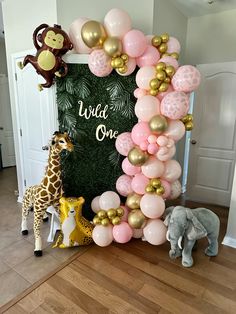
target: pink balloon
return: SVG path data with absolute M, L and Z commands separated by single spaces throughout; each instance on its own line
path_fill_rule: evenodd
M 176 70 L 177 70 L 179 66 L 178 61 L 174 58 L 169 56 L 166 56 L 162 57 L 159 61 L 159 62 L 163 62 L 167 64 L 165 65 L 170 65 L 174 67 L 175 69 Z
M 168 198 L 168 199 L 173 200 L 179 197 L 182 191 L 182 187 L 180 182 L 181 181 L 178 180 L 174 181 L 171 185 L 171 189 L 170 194 Z
M 150 156 L 146 163 L 143 165 L 141 167 L 142 172 L 146 177 L 151 178 L 158 178 L 162 176 L 164 172 L 165 168 L 164 163 L 160 161 L 155 157 L 154 156 Z
M 146 66 L 139 69 L 136 75 L 136 82 L 139 88 L 147 90 L 150 90 L 150 88 L 149 84 L 151 80 L 151 79 L 155 78 L 156 74 L 156 71 L 154 66 Z
M 172 182 L 176 181 L 181 175 L 181 171 L 182 172 L 180 164 L 175 160 L 169 160 L 164 163 L 165 165 L 165 170 L 163 174 L 162 175 L 162 179 L 163 179 L 172 183 Z
M 92 200 L 91 205 L 91 209 L 94 210 L 92 211 L 96 213 L 101 209 L 99 203 L 100 196 L 97 196 Z
M 133 95 L 134 93 L 134 97 L 138 98 L 137 99 L 142 97 L 146 95 L 147 95 L 147 91 L 143 89 L 139 88 L 137 88 L 135 89 Z
M 112 225 L 104 226 L 100 225 L 96 225 L 93 230 L 92 235 L 93 241 L 98 245 L 102 247 L 105 247 L 111 244 L 113 240 L 113 229 Z
M 167 229 L 162 220 L 158 219 L 150 219 L 147 223 L 143 230 L 144 236 L 145 238 L 150 244 L 154 245 L 158 245 L 162 244 L 166 242 L 166 235 Z
M 171 192 L 171 185 L 168 181 L 161 179 L 161 185 L 164 187 L 165 191 L 163 195 L 162 193 L 162 198 L 165 199 L 167 199 L 169 196 Z
M 145 194 L 141 199 L 140 204 L 140 208 L 142 212 L 146 217 L 154 219 L 157 218 L 161 217 L 164 212 L 165 208 L 165 203 L 162 197 L 156 194 Z
M 91 72 L 95 75 L 99 77 L 103 77 L 107 76 L 111 73 L 113 69 L 110 64 L 111 60 L 111 58 L 105 53 L 103 49 L 97 49 L 92 51 L 88 58 L 88 65 Z
M 133 229 L 133 238 L 134 238 L 138 239 L 143 237 L 143 229 Z
M 144 52 L 147 46 L 147 43 L 145 35 L 140 31 L 135 29 L 131 30 L 127 33 L 124 36 L 122 41 L 123 45 L 123 52 L 128 54 L 128 56 L 135 58 L 136 58 L 142 55 Z
M 176 91 L 189 92 L 191 92 L 197 89 L 200 83 L 201 77 L 200 73 L 196 67 L 189 65 L 184 65 L 179 68 L 176 72 L 172 79 L 172 83 L 173 87 Z
M 157 136 L 153 134 L 148 137 L 148 141 L 151 145 L 152 144 L 157 142 Z
M 104 210 L 108 210 L 112 208 L 118 208 L 120 205 L 120 198 L 118 194 L 112 191 L 105 191 L 100 197 L 99 202 L 100 208 Z
M 171 37 L 170 35 L 168 42 L 167 43 L 167 53 L 175 53 L 175 52 L 179 54 L 181 49 L 181 47 L 179 42 L 175 37 Z
M 158 93 L 157 97 L 161 102 L 163 98 L 169 93 L 175 90 L 173 89 L 172 85 L 169 85 L 169 86 L 166 92 L 162 92 Z
M 183 122 L 179 120 L 169 120 L 168 123 L 168 127 L 164 134 L 165 135 L 174 140 L 174 141 L 178 141 L 184 136 L 185 132 L 185 127 Z
M 132 176 L 137 174 L 141 172 L 141 168 L 137 166 L 132 165 L 129 161 L 127 157 L 123 160 L 122 165 L 122 169 L 127 175 Z
M 187 113 L 189 109 L 189 100 L 185 93 L 183 92 L 174 91 L 166 95 L 161 102 L 161 114 L 169 118 L 174 120 L 183 118 Z
M 128 221 L 128 217 L 130 210 L 127 206 L 121 205 L 123 206 L 119 206 L 124 209 L 124 214 L 121 218 L 121 222 L 124 222 L 122 221 L 127 222 Z
M 146 35 L 145 38 L 146 36 L 146 40 L 148 45 L 152 45 L 152 40 L 154 36 L 155 35 Z
M 113 236 L 115 241 L 119 243 L 127 243 L 132 238 L 133 234 L 132 228 L 131 228 L 127 222 L 122 222 L 119 224 L 114 226 L 113 229 Z
M 147 122 L 138 122 L 133 128 L 131 132 L 131 137 L 134 143 L 138 145 L 147 140 L 148 136 L 151 135 L 151 131 Z
M 146 95 L 138 99 L 135 106 L 135 113 L 138 118 L 142 121 L 147 122 L 154 116 L 158 114 L 160 114 L 160 104 L 159 100 L 155 97 L 150 95 Z
M 118 72 L 118 70 L 116 70 L 117 73 L 122 76 L 127 76 L 131 74 L 135 70 L 136 66 L 136 60 L 133 58 L 129 58 L 129 59 L 126 65 L 127 65 L 127 71 L 124 73 L 123 74 Z
M 137 174 L 137 176 L 136 174 L 132 180 L 131 185 L 131 186 L 134 192 L 141 195 L 145 194 L 145 189 L 149 182 L 149 180 L 145 175 L 141 174 Z
M 162 146 L 167 146 L 168 142 L 168 138 L 166 136 L 162 135 L 160 135 L 157 139 L 157 141 L 156 141 L 159 146 L 164 147 Z
M 129 151 L 135 146 L 135 145 L 131 137 L 131 133 L 129 132 L 125 132 L 118 135 L 118 136 L 115 143 L 115 146 L 117 150 L 120 154 L 124 156 L 128 156 Z
M 157 153 L 158 149 L 158 145 L 155 143 L 151 143 L 148 145 L 148 149 L 147 149 L 149 154 L 153 155 Z
M 132 179 L 132 177 L 125 174 L 119 177 L 116 182 L 116 189 L 120 195 L 125 196 L 129 196 L 127 195 L 133 192 L 131 185 Z
M 154 47 L 150 45 L 148 45 L 146 49 L 142 55 L 136 59 L 137 63 L 137 64 L 140 68 L 146 66 L 152 66 L 156 65 L 158 61 L 160 58 L 160 54 L 158 50 Z
M 84 17 L 82 17 L 77 19 L 70 25 L 69 32 L 69 36 L 72 42 L 77 53 L 84 54 L 82 53 L 86 54 L 90 53 L 92 50 L 92 49 L 85 45 L 85 44 L 82 38 L 81 33 L 82 26 L 88 21 L 89 21 L 89 19 Z
M 146 151 L 148 149 L 148 145 L 149 145 L 147 140 L 146 140 L 142 142 L 141 142 L 139 146 L 142 151 Z
M 163 162 L 170 160 L 175 155 L 176 151 L 176 147 L 174 144 L 173 146 L 169 148 L 165 147 L 161 147 L 156 154 L 157 159 Z M 168 148 L 167 149 L 167 150 L 164 149 Z
M 104 19 L 104 25 L 109 36 L 115 36 L 120 38 L 121 39 L 131 28 L 131 20 L 127 12 L 117 8 L 112 8 L 106 15 Z

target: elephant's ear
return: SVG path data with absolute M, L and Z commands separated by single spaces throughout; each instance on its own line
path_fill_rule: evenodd
M 164 224 L 167 226 L 167 228 L 170 222 L 171 217 L 171 213 L 170 213 L 165 217 Z
M 193 214 L 191 209 L 186 209 L 187 215 L 187 220 L 189 221 L 189 225 L 186 231 L 187 238 L 190 240 L 196 240 L 201 238 L 207 235 L 207 232 L 203 225 L 202 225 L 194 214 Z

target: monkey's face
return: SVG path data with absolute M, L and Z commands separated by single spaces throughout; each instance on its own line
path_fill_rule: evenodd
M 47 31 L 44 41 L 47 46 L 54 49 L 62 49 L 64 44 L 64 38 L 62 34 L 58 33 L 57 34 L 52 30 L 48 30 L 50 31 Z

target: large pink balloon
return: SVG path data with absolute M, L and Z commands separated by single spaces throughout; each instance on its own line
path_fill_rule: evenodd
M 162 193 L 162 197 L 163 199 L 167 199 L 169 196 L 171 192 L 171 186 L 169 182 L 165 180 L 161 179 L 161 184 L 164 188 L 165 191 L 163 195 Z
M 96 213 L 101 209 L 99 203 L 100 196 L 97 196 L 92 200 L 91 205 L 91 209 L 94 210 L 92 211 Z
M 159 61 L 159 62 L 163 62 L 167 64 L 165 65 L 170 65 L 172 66 L 177 70 L 179 66 L 178 61 L 174 58 L 169 56 L 166 56 L 162 57 Z
M 130 210 L 127 206 L 121 205 L 120 207 L 124 209 L 124 213 L 122 217 L 121 216 L 121 221 L 127 222 L 128 221 L 128 217 Z
M 113 229 L 112 225 L 104 226 L 100 225 L 96 225 L 93 230 L 92 235 L 92 237 L 95 243 L 100 246 L 103 247 L 105 247 L 111 244 L 113 240 Z
M 137 99 L 142 97 L 146 95 L 147 95 L 147 91 L 143 89 L 139 88 L 137 88 L 135 89 L 133 95 L 134 93 L 134 97 L 138 98 Z
M 118 136 L 115 143 L 115 146 L 117 150 L 120 154 L 124 156 L 128 156 L 129 151 L 135 146 L 135 145 L 131 137 L 131 133 L 129 132 L 125 132 L 118 135 Z
M 161 177 L 164 172 L 165 168 L 164 163 L 159 160 L 155 157 L 154 156 L 150 156 L 146 163 L 143 165 L 141 167 L 142 172 L 146 177 L 151 178 L 156 178 Z
M 160 54 L 158 50 L 154 47 L 150 45 L 148 45 L 146 49 L 142 55 L 136 59 L 137 63 L 137 64 L 140 68 L 146 66 L 152 66 L 156 65 L 158 61 L 160 58 Z
M 145 194 L 145 189 L 149 182 L 149 180 L 145 175 L 141 174 L 137 174 L 137 176 L 136 174 L 132 180 L 131 185 L 131 186 L 134 192 L 141 195 Z
M 116 189 L 120 195 L 125 196 L 129 196 L 127 195 L 133 192 L 131 185 L 132 179 L 132 177 L 125 174 L 119 177 L 116 182 Z
M 136 58 L 142 55 L 147 47 L 147 43 L 145 35 L 140 31 L 135 29 L 133 29 L 124 35 L 122 42 L 123 46 L 123 52 L 128 54 L 131 57 Z
M 184 65 L 179 68 L 175 74 L 172 79 L 172 84 L 174 88 L 176 91 L 191 92 L 197 89 L 200 83 L 201 77 L 200 73 L 196 67 L 189 65 Z
M 178 141 L 184 136 L 185 132 L 185 127 L 183 122 L 179 120 L 169 120 L 168 123 L 168 127 L 164 134 L 165 135 L 177 142 Z
M 154 116 L 160 114 L 160 101 L 155 97 L 150 95 L 146 95 L 138 99 L 135 106 L 135 113 L 138 118 L 142 121 L 147 122 Z
M 108 210 L 112 208 L 118 208 L 120 205 L 120 198 L 118 194 L 112 191 L 105 191 L 100 197 L 99 202 L 100 208 L 104 210 Z
M 172 183 L 173 182 L 177 180 L 181 175 L 181 171 L 182 172 L 180 164 L 175 160 L 169 160 L 165 162 L 165 170 L 162 176 L 162 180 L 163 179 Z
M 181 193 L 182 188 L 181 184 L 179 180 L 174 181 L 171 185 L 171 189 L 170 194 L 168 198 L 168 199 L 173 200 L 179 197 Z
M 156 71 L 154 66 L 146 66 L 139 69 L 136 75 L 136 82 L 139 88 L 147 90 L 150 90 L 150 88 L 149 84 L 151 80 L 151 79 L 155 78 L 156 74 Z
M 115 241 L 119 243 L 127 243 L 132 238 L 133 234 L 132 228 L 131 228 L 127 222 L 122 222 L 118 225 L 115 225 L 113 228 L 113 236 Z
M 126 65 L 127 67 L 127 71 L 124 73 L 120 73 L 117 69 L 116 71 L 119 75 L 123 76 L 127 76 L 134 72 L 134 71 L 136 67 L 136 60 L 133 58 L 129 58 L 129 59 Z
M 159 245 L 164 243 L 165 241 L 166 243 L 166 235 L 167 229 L 162 220 L 158 219 L 150 219 L 144 228 L 143 231 L 145 239 L 151 244 L 154 245 Z
M 70 25 L 69 32 L 69 36 L 72 42 L 77 53 L 84 54 L 82 53 L 86 54 L 90 53 L 92 50 L 92 49 L 85 45 L 85 44 L 82 38 L 81 33 L 82 26 L 87 22 L 90 20 L 87 18 L 82 17 L 77 19 Z
M 181 47 L 179 42 L 175 37 L 171 37 L 170 35 L 168 42 L 167 43 L 167 53 L 175 53 L 175 52 L 179 54 L 181 49 Z
M 142 212 L 146 217 L 154 219 L 157 218 L 161 217 L 164 212 L 165 208 L 165 203 L 162 197 L 156 194 L 145 194 L 141 199 L 140 204 L 140 208 Z
M 131 28 L 131 20 L 127 12 L 117 8 L 112 8 L 106 15 L 104 19 L 104 25 L 109 36 L 115 36 L 120 38 L 121 39 Z
M 185 93 L 183 92 L 175 91 L 166 95 L 161 102 L 161 114 L 169 118 L 174 120 L 183 118 L 187 113 L 189 109 L 189 100 Z
M 113 69 L 110 64 L 111 60 L 111 58 L 105 53 L 103 49 L 97 49 L 92 51 L 88 58 L 88 65 L 91 72 L 95 75 L 99 77 L 103 77 L 107 76 L 111 73 Z
M 137 166 L 132 165 L 129 161 L 127 157 L 123 160 L 122 165 L 122 169 L 127 175 L 132 176 L 137 174 L 141 172 L 141 168 Z
M 134 143 L 138 145 L 142 144 L 141 143 L 146 141 L 149 136 L 150 134 L 151 136 L 151 131 L 147 122 L 138 122 L 133 128 L 131 132 L 131 137 Z

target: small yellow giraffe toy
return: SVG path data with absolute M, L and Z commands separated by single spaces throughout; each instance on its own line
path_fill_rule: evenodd
M 92 237 L 93 225 L 82 216 L 82 206 L 85 201 L 83 197 L 75 198 L 68 198 L 62 197 L 60 200 L 60 212 L 61 230 L 61 234 L 58 238 L 54 247 L 64 248 L 69 247 L 85 245 L 88 245 L 93 242 Z

